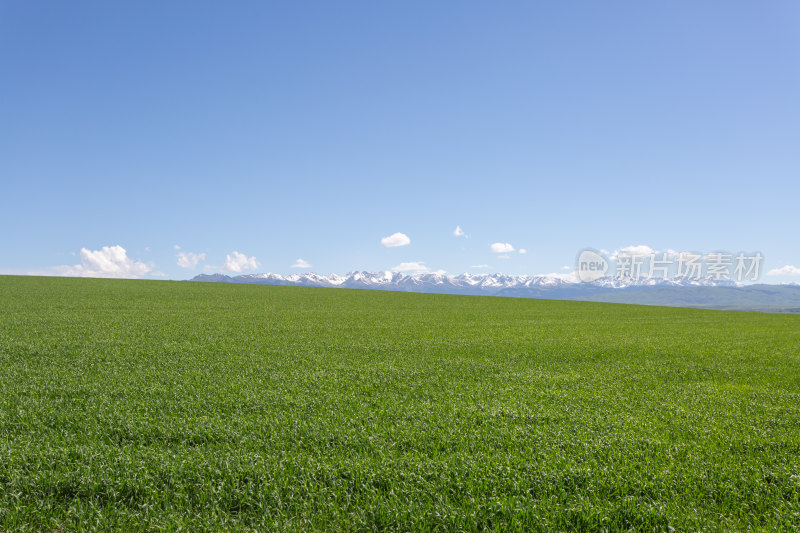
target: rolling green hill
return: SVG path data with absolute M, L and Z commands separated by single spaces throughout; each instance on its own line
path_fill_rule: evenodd
M 127 530 L 506 530 L 797 530 L 800 526 L 800 316 L 578 302 L 292 287 L 4 276 L 0 286 L 0 531 Z

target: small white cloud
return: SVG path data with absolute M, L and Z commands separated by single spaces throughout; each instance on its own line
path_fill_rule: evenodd
M 633 246 L 629 246 L 621 249 L 621 252 L 633 255 L 647 255 L 651 254 L 656 253 L 656 250 L 646 245 L 637 245 Z
M 498 259 L 510 259 L 510 255 L 506 254 L 501 255 L 497 256 Z
M 145 252 L 149 252 L 151 251 L 151 247 L 149 246 L 147 246 L 144 248 Z
M 571 270 L 572 267 L 568 266 L 569 265 L 564 265 L 563 267 L 562 265 L 562 270 L 568 271 Z
M 56 267 L 55 271 L 62 276 L 85 277 L 136 278 L 140 277 L 152 271 L 154 267 L 152 263 L 147 264 L 140 261 L 135 261 L 127 256 L 126 250 L 118 245 L 113 246 L 105 246 L 98 250 L 89 250 L 83 247 L 80 252 L 81 264 L 77 265 Z
M 490 245 L 491 251 L 494 253 L 509 253 L 515 251 L 512 245 L 508 243 L 503 243 L 497 242 L 499 243 L 494 243 Z
M 768 276 L 800 276 L 800 268 L 792 265 L 786 265 L 782 267 L 770 270 L 767 273 Z
M 521 254 L 526 254 L 527 252 L 527 250 L 523 248 L 522 248 L 518 250 L 518 253 Z
M 627 256 L 646 256 L 657 253 L 657 251 L 650 247 L 645 245 L 631 245 L 615 250 L 611 255 L 611 260 L 616 260 L 620 255 Z
M 387 247 L 396 247 L 408 245 L 411 242 L 409 237 L 402 233 L 398 232 L 386 237 L 381 239 L 381 244 Z
M 176 250 L 180 250 L 182 248 L 178 245 L 176 244 L 172 247 Z
M 301 258 L 298 258 L 294 264 L 293 263 L 292 268 L 302 268 L 300 269 L 306 268 L 310 268 L 312 265 L 307 262 Z
M 453 235 L 457 237 L 462 236 L 464 235 L 464 231 L 457 225 L 454 231 L 453 230 Z
M 239 272 L 246 270 L 256 269 L 260 264 L 255 257 L 248 257 L 244 254 L 237 251 L 233 251 L 232 254 L 226 254 L 226 260 L 222 270 L 226 271 Z
M 196 254 L 189 252 L 179 252 L 177 255 L 178 260 L 177 261 L 178 266 L 189 269 L 196 267 L 199 262 L 205 260 L 207 254 L 203 253 Z
M 491 268 L 490 265 L 486 264 L 481 264 L 477 265 L 473 265 L 469 268 L 480 269 L 486 269 Z
M 391 269 L 392 271 L 401 272 L 428 272 L 429 268 L 422 262 L 403 262 L 396 266 Z

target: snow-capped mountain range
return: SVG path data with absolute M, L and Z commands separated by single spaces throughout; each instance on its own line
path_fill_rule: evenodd
M 528 290 L 536 292 L 568 289 L 586 291 L 660 286 L 664 287 L 705 286 L 736 286 L 735 282 L 710 279 L 669 279 L 657 278 L 623 279 L 607 277 L 590 283 L 582 283 L 572 274 L 520 275 L 508 275 L 500 273 L 486 274 L 462 274 L 453 276 L 439 273 L 417 273 L 411 274 L 389 271 L 376 272 L 356 271 L 344 275 L 336 274 L 322 275 L 315 273 L 284 275 L 270 273 L 237 275 L 232 277 L 221 274 L 199 275 L 191 281 L 196 281 L 343 288 L 349 288 L 422 292 L 524 296 L 524 294 L 511 294 Z
M 356 271 L 345 275 L 308 273 L 285 275 L 270 273 L 229 276 L 222 274 L 200 274 L 190 281 L 337 288 L 362 289 L 427 293 L 455 294 L 594 301 L 721 309 L 750 310 L 800 313 L 800 285 L 742 285 L 731 281 L 710 279 L 685 279 L 641 278 L 637 280 L 606 277 L 590 283 L 581 282 L 572 274 L 525 275 L 487 274 L 463 274 L 454 276 L 437 273 L 416 273 L 410 274 L 389 271 L 375 272 Z

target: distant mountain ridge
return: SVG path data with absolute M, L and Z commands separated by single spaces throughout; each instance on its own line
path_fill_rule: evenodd
M 685 279 L 641 278 L 637 280 L 606 277 L 591 283 L 581 283 L 571 274 L 517 275 L 509 275 L 500 273 L 484 274 L 472 274 L 466 273 L 454 276 L 440 273 L 421 273 L 409 274 L 391 271 L 370 272 L 364 271 L 354 271 L 344 275 L 336 274 L 321 275 L 314 272 L 286 275 L 272 273 L 246 274 L 231 277 L 223 274 L 200 274 L 190 281 L 203 281 L 328 287 L 359 288 L 384 288 L 394 290 L 401 290 L 406 287 L 413 288 L 424 286 L 451 287 L 462 289 L 476 289 L 482 292 L 508 288 L 531 287 L 553 288 L 574 285 L 610 288 L 621 288 L 651 286 L 736 286 L 735 282 L 710 278 L 696 279 Z
M 308 273 L 285 275 L 270 273 L 237 275 L 232 277 L 222 274 L 201 274 L 189 281 L 208 282 L 382 290 L 428 293 L 478 295 L 595 301 L 719 309 L 782 312 L 800 312 L 800 285 L 741 285 L 727 280 L 701 279 L 650 279 L 628 280 L 608 277 L 589 283 L 582 283 L 569 274 L 530 275 L 482 274 L 463 274 L 454 276 L 437 273 L 422 273 L 408 274 L 390 271 L 378 272 L 355 271 L 345 275 Z

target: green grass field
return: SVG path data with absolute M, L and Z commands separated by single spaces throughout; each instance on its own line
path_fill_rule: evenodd
M 0 277 L 0 531 L 143 530 L 586 530 L 797 530 L 800 526 L 800 316 L 776 315 L 556 301 L 179 282 Z

